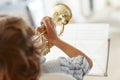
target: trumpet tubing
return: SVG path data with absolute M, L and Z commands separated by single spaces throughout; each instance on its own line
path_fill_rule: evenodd
M 72 17 L 72 13 L 70 8 L 66 5 L 61 3 L 59 3 L 55 5 L 52 12 L 52 19 L 54 23 L 60 27 L 61 27 L 61 30 L 58 31 L 60 31 L 58 35 L 59 36 L 63 33 L 64 29 L 64 25 L 68 24 Z M 43 27 L 41 28 L 44 28 L 43 32 L 39 33 L 40 32 L 36 32 L 36 34 L 32 37 L 32 41 L 33 41 L 35 46 L 39 48 L 39 50 L 40 56 L 45 55 L 49 52 L 50 52 L 50 49 L 53 45 L 46 40 L 43 35 L 46 31 L 44 24 L 40 25 Z

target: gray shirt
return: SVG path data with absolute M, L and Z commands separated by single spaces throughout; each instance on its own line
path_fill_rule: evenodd
M 61 57 L 55 60 L 47 61 L 47 63 L 45 57 L 42 57 L 41 60 L 42 61 L 41 66 L 41 72 L 44 73 L 63 73 L 73 76 L 75 78 L 77 79 L 75 80 L 83 80 L 84 75 L 87 74 L 90 69 L 89 63 L 88 62 L 85 57 L 84 57 L 80 55 L 79 56 L 71 58 L 69 58 Z

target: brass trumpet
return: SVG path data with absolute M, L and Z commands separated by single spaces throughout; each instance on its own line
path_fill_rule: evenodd
M 53 9 L 52 14 L 52 19 L 53 21 L 56 25 L 56 27 L 61 27 L 61 31 L 60 29 L 58 35 L 59 36 L 63 33 L 64 29 L 64 25 L 68 24 L 72 17 L 72 13 L 70 8 L 66 5 L 61 3 L 57 4 L 56 4 Z M 45 36 L 41 36 L 47 31 L 44 29 L 44 31 L 40 33 L 39 32 L 35 32 L 37 33 L 32 37 L 32 41 L 33 41 L 35 46 L 39 48 L 39 52 L 41 56 L 44 55 L 46 55 L 49 51 L 50 53 L 50 49 L 53 45 L 47 41 L 44 37 Z M 44 23 L 43 25 L 40 26 L 43 28 L 45 28 Z

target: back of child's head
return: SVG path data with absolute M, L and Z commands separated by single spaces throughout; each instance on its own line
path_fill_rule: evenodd
M 40 71 L 39 57 L 37 57 L 37 52 L 36 54 L 35 48 L 32 41 L 31 42 L 31 38 L 34 34 L 34 32 L 31 27 L 26 24 L 24 20 L 18 17 L 14 17 L 4 16 L 5 17 L 0 17 L 0 80 L 37 80 L 39 75 Z

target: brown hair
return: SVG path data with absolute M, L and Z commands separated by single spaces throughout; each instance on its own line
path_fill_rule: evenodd
M 40 71 L 40 60 L 38 56 L 37 58 L 37 51 L 36 53 L 35 48 L 32 41 L 31 42 L 31 38 L 34 34 L 34 32 L 32 28 L 26 24 L 24 20 L 20 18 L 16 17 L 12 17 L 6 16 L 8 17 L 0 17 L 0 80 L 38 80 L 39 75 Z

